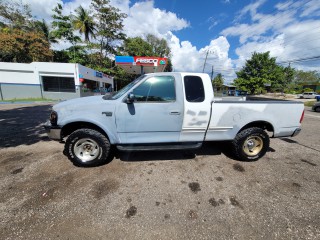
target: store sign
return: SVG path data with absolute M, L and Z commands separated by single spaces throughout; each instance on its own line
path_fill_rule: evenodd
M 134 57 L 134 61 L 133 65 L 152 65 L 156 66 L 161 65 L 165 65 L 166 63 L 166 58 L 150 57 Z
M 103 73 L 96 71 L 95 74 L 96 77 L 102 78 L 103 77 Z

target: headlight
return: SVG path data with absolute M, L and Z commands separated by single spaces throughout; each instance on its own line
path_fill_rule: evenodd
M 50 121 L 52 126 L 56 126 L 57 124 L 58 118 L 58 114 L 54 111 L 52 111 L 50 115 Z

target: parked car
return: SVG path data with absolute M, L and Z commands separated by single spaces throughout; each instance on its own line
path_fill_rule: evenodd
M 313 99 L 317 97 L 318 96 L 320 96 L 315 92 L 305 92 L 299 95 L 299 96 L 302 100 L 302 98 L 309 99 Z
M 49 121 L 44 125 L 49 137 L 54 140 L 61 140 L 66 137 L 64 152 L 73 163 L 82 166 L 93 166 L 102 164 L 108 159 L 112 145 L 123 151 L 146 151 L 188 149 L 199 148 L 204 141 L 230 141 L 234 156 L 240 160 L 249 161 L 260 159 L 268 150 L 270 142 L 268 132 L 271 137 L 294 137 L 301 131 L 301 124 L 304 114 L 304 106 L 302 102 L 286 101 L 231 101 L 214 99 L 214 93 L 209 75 L 201 73 L 170 73 L 156 73 L 143 75 L 113 95 L 88 97 L 66 101 L 53 106 Z
M 312 107 L 312 110 L 316 112 L 320 112 L 320 102 L 316 102 Z

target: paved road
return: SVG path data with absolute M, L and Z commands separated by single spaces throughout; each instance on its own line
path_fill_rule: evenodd
M 47 140 L 41 126 L 48 116 L 50 105 L 0 105 L 0 233 L 1 239 L 239 239 L 320 239 L 320 177 L 319 173 L 320 161 L 320 114 L 306 110 L 302 133 L 295 138 L 272 139 L 270 151 L 261 160 L 254 162 L 240 162 L 228 157 L 228 146 L 223 144 L 209 143 L 195 153 L 176 151 L 124 154 L 118 153 L 110 164 L 95 168 L 80 168 L 73 166 L 62 153 L 63 145 Z

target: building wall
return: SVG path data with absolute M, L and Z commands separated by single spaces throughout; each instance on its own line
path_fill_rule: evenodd
M 80 74 L 84 78 L 99 82 L 101 87 L 103 82 L 108 83 L 113 85 L 113 78 L 105 75 L 105 74 L 98 76 L 97 75 L 95 70 L 85 67 L 79 64 L 69 63 L 34 62 L 29 64 L 19 63 L 10 63 L 0 62 L 0 100 L 7 100 L 17 98 L 42 98 L 64 100 L 83 96 L 94 95 L 94 93 L 84 93 L 80 90 L 82 89 L 79 79 Z M 43 90 L 42 76 L 49 76 L 72 77 L 74 78 L 76 92 L 47 92 Z
M 0 83 L 1 92 L 2 98 L 2 100 L 16 99 L 27 98 L 42 98 L 41 93 L 40 84 L 16 84 Z
M 47 99 L 60 100 L 66 100 L 75 98 L 79 98 L 80 96 L 80 92 L 79 87 L 76 87 L 76 91 L 75 93 L 69 92 L 43 92 L 43 97 Z

